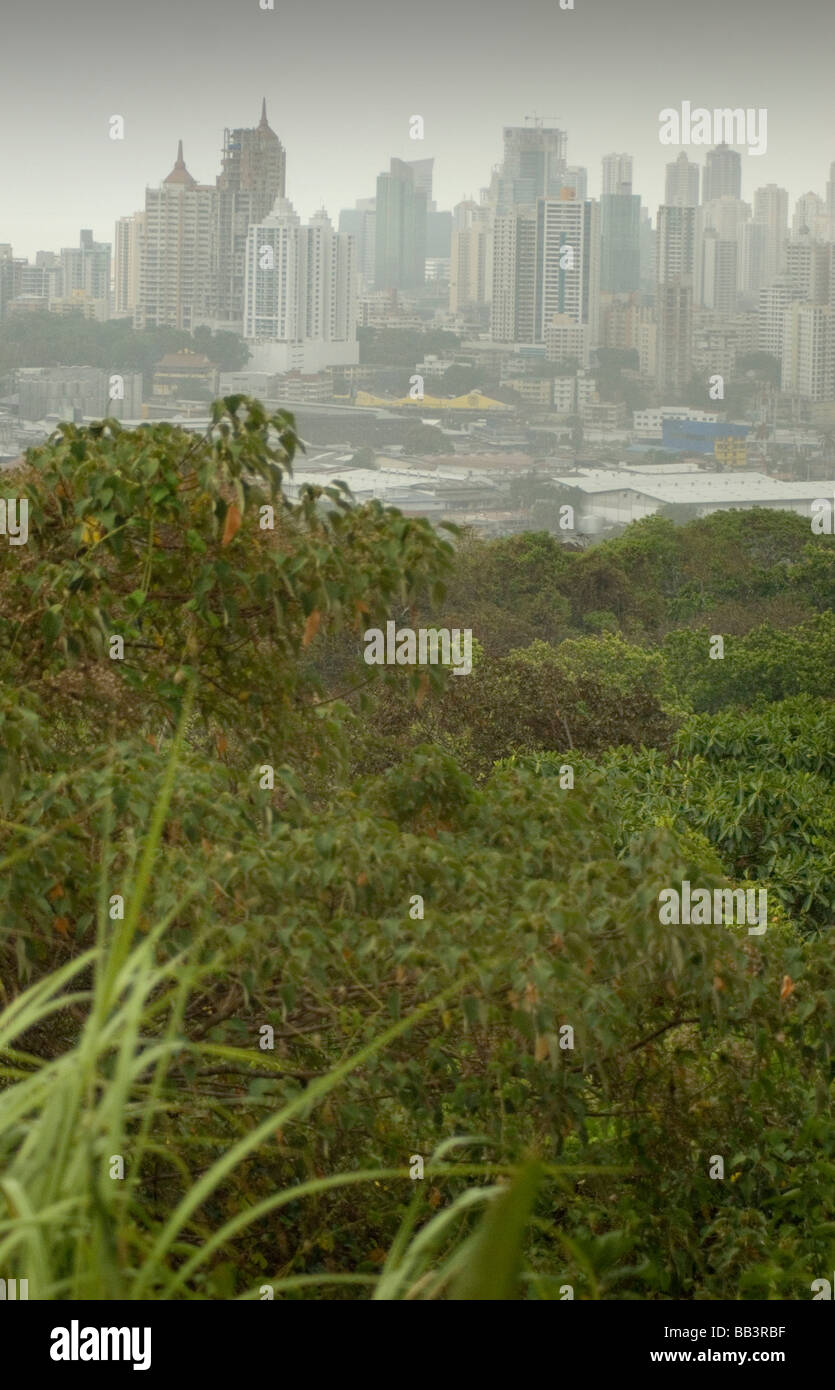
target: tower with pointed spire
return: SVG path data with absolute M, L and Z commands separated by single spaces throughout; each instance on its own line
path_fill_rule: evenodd
M 259 124 L 253 128 L 238 128 L 224 131 L 221 172 L 217 179 L 216 290 L 214 318 L 234 328 L 242 323 L 246 240 L 249 227 L 267 216 L 278 198 L 285 197 L 286 156 L 283 145 L 268 123 L 266 97 L 263 97 Z
M 211 315 L 215 250 L 217 192 L 214 186 L 199 185 L 186 166 L 181 139 L 173 169 L 157 188 L 146 188 L 144 215 L 137 225 L 137 248 L 139 267 L 139 280 L 134 322 L 137 328 L 169 327 L 189 331 L 202 319 Z
M 181 138 L 178 142 L 178 148 L 177 157 L 173 168 L 171 172 L 164 181 L 167 184 L 177 184 L 192 187 L 196 186 L 196 180 L 194 180 L 186 168 L 183 153 L 183 142 Z

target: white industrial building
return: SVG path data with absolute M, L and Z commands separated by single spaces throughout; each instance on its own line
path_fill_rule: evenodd
M 785 482 L 758 472 L 721 473 L 702 471 L 684 472 L 589 469 L 552 478 L 555 483 L 577 490 L 583 499 L 576 507 L 578 520 L 596 518 L 602 524 L 626 524 L 652 514 L 669 504 L 693 506 L 702 517 L 718 510 L 764 508 L 794 511 L 811 519 L 811 502 L 816 498 L 835 495 L 835 481 Z

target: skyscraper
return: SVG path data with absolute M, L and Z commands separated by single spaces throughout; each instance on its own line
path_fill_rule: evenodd
M 696 214 L 696 247 L 694 293 L 695 304 L 707 307 L 716 307 L 708 302 L 705 293 L 706 239 L 711 231 L 722 242 L 738 246 L 741 240 L 742 230 L 751 217 L 751 206 L 742 200 L 726 195 L 702 204 Z M 723 262 L 723 277 L 726 273 L 731 253 L 726 250 L 721 253 Z M 738 269 L 739 259 L 737 254 L 734 259 Z M 713 250 L 707 253 L 713 255 Z
M 775 272 L 771 264 L 769 237 L 769 228 L 764 224 L 752 219 L 740 228 L 739 247 L 740 256 L 739 277 L 739 288 L 746 293 L 756 293 L 773 278 Z
M 828 305 L 795 301 L 786 308 L 784 315 L 781 361 L 781 390 L 813 402 L 831 401 L 835 395 L 831 349 L 831 311 Z
M 277 198 L 285 195 L 286 157 L 281 141 L 269 125 L 264 97 L 259 125 L 254 128 L 225 129 L 221 172 L 217 179 L 217 224 L 215 236 L 216 258 L 213 315 L 220 324 L 241 325 L 243 311 L 244 263 L 248 228 L 269 214 Z
M 68 300 L 77 292 L 83 292 L 92 299 L 110 303 L 111 244 L 94 242 L 91 229 L 81 229 L 78 248 L 63 248 L 60 254 L 63 273 L 63 297 Z
M 145 214 L 141 210 L 132 215 L 119 218 L 115 226 L 114 247 L 114 311 L 116 315 L 134 314 L 139 297 L 141 232 L 144 226 Z
M 656 265 L 657 383 L 661 393 L 680 394 L 688 384 L 692 369 L 693 337 L 693 290 L 696 248 L 696 210 L 694 206 L 664 205 L 659 208 L 656 247 Z
M 425 276 L 427 203 L 425 191 L 418 186 L 420 179 L 411 164 L 392 157 L 389 173 L 380 173 L 377 182 L 376 208 L 375 285 L 377 290 L 400 289 L 414 289 L 424 284 Z
M 830 296 L 830 244 L 817 241 L 806 233 L 786 243 L 786 273 L 796 289 L 799 298 L 812 303 L 828 305 Z
M 533 205 L 541 196 L 559 196 L 563 186 L 563 177 L 566 171 L 566 132 L 557 128 L 546 127 L 538 120 L 533 126 L 506 127 L 503 132 L 504 158 L 496 183 L 495 200 L 499 209 L 515 205 Z
M 829 221 L 829 225 L 827 235 L 827 240 L 835 242 L 835 161 L 830 165 L 829 178 L 826 187 L 826 209 Z
M 535 342 L 535 322 L 537 250 L 537 215 L 535 207 L 524 205 L 496 214 L 493 223 L 493 257 L 490 331 L 494 342 Z
M 558 180 L 559 187 L 552 196 L 572 196 L 579 201 L 585 201 L 588 197 L 588 170 L 583 166 L 567 165 L 565 171 Z
M 731 197 L 739 199 L 741 195 L 741 155 L 724 142 L 707 152 L 704 173 L 702 198 L 705 203 L 721 197 Z
M 785 244 L 788 236 L 788 192 L 772 183 L 755 190 L 754 199 L 754 221 L 766 227 L 766 263 L 763 284 L 770 284 L 783 269 Z
M 626 193 L 631 193 L 633 177 L 633 159 L 629 154 L 620 154 L 612 153 L 603 157 L 602 164 L 602 196 Z
M 599 329 L 599 212 L 598 203 L 567 198 L 539 198 L 535 208 L 526 205 L 496 216 L 494 224 L 493 268 L 493 293 L 491 311 L 491 336 L 495 341 L 544 343 L 555 316 L 584 328 L 584 359 L 587 364 L 590 347 L 597 344 Z
M 588 348 L 597 345 L 599 333 L 600 255 L 599 207 L 596 202 L 563 198 L 538 200 L 537 216 L 535 341 L 544 341 L 547 327 L 556 315 L 566 315 L 587 329 L 585 361 L 588 365 Z
M 695 268 L 696 210 L 693 206 L 675 205 L 664 205 L 658 208 L 656 250 L 656 280 L 659 285 L 680 277 L 692 280 Z
M 356 246 L 351 237 L 337 233 L 323 207 L 316 212 L 302 232 L 304 246 L 303 323 L 305 339 L 327 343 L 346 342 L 355 337 L 355 266 Z
M 828 236 L 829 231 L 827 206 L 817 194 L 811 191 L 798 198 L 792 220 L 792 237 L 798 237 L 806 232 L 817 240 L 825 240 Z
M 800 298 L 796 285 L 789 276 L 779 276 L 773 283 L 763 288 L 760 292 L 758 310 L 758 349 L 772 355 L 780 362 L 782 358 L 785 313 L 794 301 Z
M 488 304 L 492 293 L 492 240 L 489 208 L 471 201 L 463 201 L 454 208 L 450 276 L 450 311 L 456 313 Z
M 659 285 L 656 292 L 657 350 L 656 380 L 660 392 L 669 395 L 682 393 L 688 385 L 692 372 L 693 334 L 693 291 L 691 283 L 684 283 L 680 277 Z
M 353 236 L 356 246 L 357 273 L 366 289 L 373 287 L 375 278 L 376 212 L 376 198 L 357 199 L 354 208 L 341 210 L 339 218 L 339 233 Z
M 698 164 L 689 160 L 683 151 L 676 160 L 666 165 L 665 204 L 669 206 L 697 206 L 699 201 L 699 192 L 700 170 Z
M 213 186 L 199 185 L 186 168 L 180 140 L 176 162 L 171 172 L 159 187 L 146 189 L 144 220 L 137 230 L 139 253 L 139 291 L 134 320 L 136 328 L 169 327 L 189 331 L 211 312 L 215 282 L 216 190 Z
M 246 246 L 244 300 L 244 336 L 255 345 L 252 356 L 255 371 L 320 370 L 322 366 L 357 361 L 355 297 L 355 245 L 352 236 L 336 232 L 323 208 L 304 227 L 288 199 L 278 197 L 271 214 L 249 228 Z
M 245 264 L 245 285 L 243 330 L 245 338 L 256 343 L 278 341 L 297 342 L 303 337 L 304 309 L 302 299 L 302 287 L 306 277 L 302 263 L 303 246 L 300 234 L 301 222 L 291 203 L 285 197 L 278 197 L 270 214 L 252 225 L 247 236 Z
M 738 267 L 738 245 L 736 240 L 723 239 L 715 229 L 710 228 L 705 231 L 702 247 L 702 292 L 701 299 L 703 306 L 726 318 L 730 317 L 736 310 Z
M 600 201 L 601 257 L 600 286 L 603 293 L 627 293 L 637 290 L 640 284 L 640 196 L 625 192 L 603 193 Z M 621 189 L 629 186 L 621 183 Z

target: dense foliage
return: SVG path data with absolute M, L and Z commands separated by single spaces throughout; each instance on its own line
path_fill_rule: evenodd
M 168 426 L 61 428 L 11 486 L 30 501 L 30 542 L 0 549 L 0 1258 L 39 1297 L 255 1297 L 430 1297 L 631 1298 L 806 1298 L 835 1253 L 835 1137 L 831 1123 L 835 982 L 829 933 L 835 905 L 835 715 L 831 712 L 833 544 L 788 513 L 725 513 L 681 527 L 656 517 L 584 552 L 534 532 L 493 543 L 439 533 L 378 504 L 354 508 L 340 489 L 309 489 L 291 505 L 280 488 L 298 447 L 293 417 L 229 397 L 203 440 Z M 364 664 L 362 633 L 386 623 L 470 627 L 475 637 L 473 673 Z M 767 931 L 750 935 L 744 924 L 668 925 L 659 920 L 659 893 L 683 883 L 768 890 Z

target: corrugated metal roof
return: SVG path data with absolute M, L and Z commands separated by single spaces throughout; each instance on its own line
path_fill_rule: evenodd
M 629 491 L 666 503 L 688 503 L 777 501 L 796 502 L 835 495 L 835 480 L 785 482 L 757 472 L 719 473 L 706 472 L 662 474 L 602 470 L 583 474 L 553 476 L 553 481 L 589 494 Z

